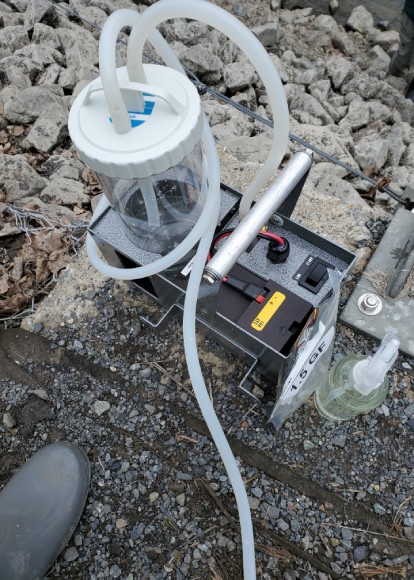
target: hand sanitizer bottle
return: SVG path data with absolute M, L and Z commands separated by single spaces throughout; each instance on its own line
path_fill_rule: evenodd
M 384 337 L 377 352 L 373 356 L 365 357 L 361 355 L 348 355 L 336 363 L 329 372 L 326 382 L 317 388 L 315 394 L 315 404 L 320 414 L 331 421 L 343 421 L 369 411 L 382 404 L 388 393 L 389 383 L 387 373 L 394 363 L 398 354 L 399 341 L 393 333 L 389 332 Z

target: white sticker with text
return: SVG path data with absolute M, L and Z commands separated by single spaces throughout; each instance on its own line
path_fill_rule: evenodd
M 195 260 L 195 255 L 184 267 L 180 273 L 182 276 L 187 277 L 190 273 Z
M 324 333 L 325 327 L 320 323 L 319 331 L 304 350 L 284 383 L 283 390 L 278 402 L 285 404 L 289 402 L 303 387 L 322 355 L 326 352 L 334 337 L 335 332 L 335 328 L 331 327 L 320 339 L 320 336 Z

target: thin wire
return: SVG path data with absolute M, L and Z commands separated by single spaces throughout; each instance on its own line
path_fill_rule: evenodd
M 63 230 L 69 238 L 70 243 L 70 247 L 76 255 L 83 239 L 86 235 L 86 233 L 89 221 L 79 220 L 69 223 L 63 221 L 56 215 L 49 217 L 39 212 L 21 209 L 11 205 L 7 205 L 5 212 L 13 216 L 15 220 L 16 226 L 21 232 L 26 234 L 27 243 L 31 246 L 32 240 L 30 234 L 34 235 L 41 231 L 51 232 L 57 228 Z M 45 224 L 41 227 L 35 226 L 31 227 L 29 221 L 35 220 L 39 223 Z
M 289 137 L 292 141 L 299 144 L 304 147 L 308 148 L 321 157 L 345 169 L 347 172 L 367 181 L 379 190 L 384 192 L 396 201 L 410 210 L 414 209 L 414 204 L 408 197 L 404 198 L 399 194 L 386 185 L 383 185 L 378 181 L 366 175 L 356 168 L 338 159 L 314 145 L 299 137 L 290 132 Z M 228 104 L 237 110 L 261 123 L 274 129 L 274 123 L 241 104 L 236 102 L 222 93 L 200 81 L 194 73 L 185 68 L 187 74 L 198 89 L 201 94 L 208 93 L 216 98 Z M 57 8 L 68 13 L 77 18 L 94 29 L 100 32 L 103 29 L 94 22 L 88 20 L 80 15 L 77 11 L 54 0 L 47 0 Z M 144 52 L 145 57 L 155 63 L 159 64 L 161 62 L 148 53 Z M 122 39 L 118 39 L 118 43 L 127 46 L 127 42 Z

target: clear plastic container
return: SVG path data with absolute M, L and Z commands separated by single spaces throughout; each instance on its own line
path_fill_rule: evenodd
M 383 403 L 387 395 L 389 387 L 389 382 L 388 377 L 385 377 L 382 383 L 375 389 L 366 395 L 363 394 L 354 388 L 352 382 L 352 370 L 357 363 L 367 358 L 362 355 L 350 355 L 345 357 L 333 366 L 328 375 L 326 382 L 317 388 L 315 394 L 315 404 L 320 414 L 330 421 L 341 421 L 348 420 L 356 416 L 367 412 L 377 407 Z
M 134 243 L 146 251 L 163 255 L 168 253 L 188 235 L 200 216 L 205 202 L 208 188 L 206 159 L 200 142 L 194 147 L 193 151 L 178 164 L 163 172 L 144 178 L 138 178 L 129 180 L 97 174 L 98 179 L 108 200 L 113 208 L 120 216 L 126 227 L 126 234 Z

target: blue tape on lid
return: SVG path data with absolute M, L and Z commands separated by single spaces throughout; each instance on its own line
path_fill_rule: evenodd
M 143 124 L 152 113 L 155 105 L 155 96 L 147 93 L 143 93 L 145 103 L 145 107 L 143 111 L 128 111 L 129 116 L 131 120 L 131 127 L 134 128 L 139 126 Z M 109 117 L 110 122 L 112 123 L 112 119 L 113 118 Z

